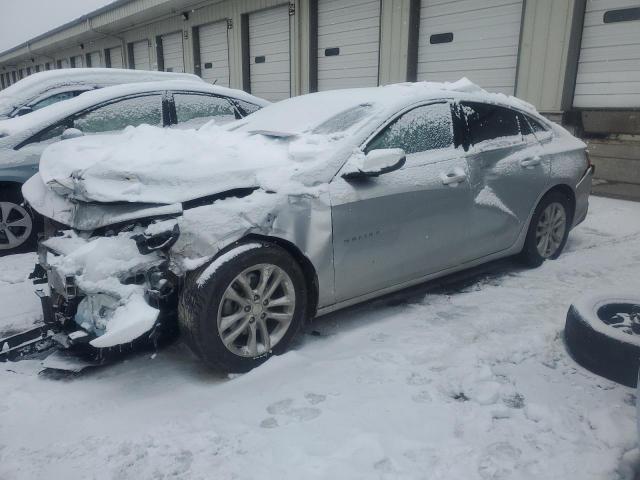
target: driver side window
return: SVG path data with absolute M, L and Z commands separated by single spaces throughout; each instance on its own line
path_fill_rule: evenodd
M 453 148 L 453 132 L 450 107 L 448 103 L 438 103 L 417 107 L 405 113 L 390 124 L 375 137 L 367 146 L 366 153 L 372 150 L 381 149 L 402 148 L 407 155 L 434 150 Z

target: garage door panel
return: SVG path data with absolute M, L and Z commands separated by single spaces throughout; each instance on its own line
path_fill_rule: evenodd
M 466 76 L 486 89 L 510 94 L 514 93 L 523 1 L 513 0 L 467 0 L 446 2 L 430 0 L 421 0 L 417 69 L 418 80 L 443 81 L 454 81 L 461 77 Z M 431 44 L 431 35 L 453 32 L 452 42 Z
M 250 87 L 253 94 L 271 101 L 277 101 L 290 97 L 290 45 L 289 12 L 288 4 L 277 7 L 249 14 L 249 61 Z M 256 58 L 260 58 L 261 62 L 256 63 Z
M 638 99 L 640 95 L 640 20 L 604 24 L 604 12 L 614 9 L 639 7 L 637 0 L 590 0 L 587 1 L 574 98 L 574 106 L 585 108 L 631 108 L 640 107 Z
M 380 0 L 318 0 L 318 52 L 317 56 L 318 90 L 372 86 L 378 85 L 379 67 L 380 11 Z
M 137 70 L 150 70 L 150 63 L 149 44 L 147 40 L 146 40 L 133 43 L 133 50 L 134 68 Z
M 463 13 L 468 15 L 486 11 L 493 8 L 500 9 L 507 8 L 513 5 L 521 6 L 521 2 L 517 0 L 454 0 L 456 1 L 439 2 L 429 1 L 430 16 L 446 16 L 454 14 Z
M 180 72 L 184 72 L 184 59 L 182 37 L 182 32 L 176 32 L 176 33 L 161 35 L 162 43 L 162 52 L 164 67 L 164 71 Z
M 204 80 L 208 82 L 227 87 L 230 85 L 229 52 L 227 20 L 225 20 L 198 27 L 198 33 L 200 52 L 200 59 L 201 75 Z

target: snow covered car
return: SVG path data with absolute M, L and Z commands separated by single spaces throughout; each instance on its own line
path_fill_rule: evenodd
M 84 92 L 104 87 L 128 83 L 174 80 L 194 81 L 203 82 L 201 78 L 192 74 L 174 73 L 106 68 L 73 68 L 71 69 L 61 69 L 35 73 L 19 81 L 0 92 L 0 120 L 24 115 L 58 102 L 73 98 Z
M 109 87 L 84 93 L 73 99 L 43 108 L 28 115 L 0 122 L 0 254 L 15 253 L 34 246 L 38 228 L 32 215 L 22 206 L 21 184 L 37 171 L 41 154 L 48 145 L 58 141 L 84 135 L 102 134 L 121 130 L 128 126 L 137 126 L 143 124 L 184 128 L 195 128 L 213 119 L 217 122 L 227 122 L 242 118 L 269 103 L 242 91 L 209 85 L 203 81 L 173 81 L 134 83 Z
M 130 129 L 118 137 L 83 138 L 50 146 L 44 153 L 39 172 L 24 185 L 23 192 L 30 205 L 47 219 L 47 238 L 41 245 L 38 269 L 50 287 L 50 297 L 42 293 L 45 317 L 63 323 L 72 335 L 99 349 L 116 347 L 139 338 L 153 337 L 158 327 L 177 320 L 188 345 L 210 366 L 230 372 L 246 371 L 287 349 L 305 321 L 317 316 L 497 258 L 518 254 L 531 266 L 560 255 L 570 229 L 583 221 L 587 213 L 592 174 L 584 143 L 538 114 L 532 106 L 512 97 L 488 93 L 464 79 L 451 84 L 421 83 L 315 93 L 281 101 L 228 126 L 207 125 L 198 131 L 163 131 L 147 126 Z

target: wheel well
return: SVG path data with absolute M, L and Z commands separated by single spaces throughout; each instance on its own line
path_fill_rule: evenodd
M 548 190 L 545 196 L 550 193 L 555 192 L 559 193 L 566 197 L 569 202 L 569 204 L 571 211 L 571 215 L 572 219 L 575 212 L 575 208 L 576 204 L 575 194 L 572 188 L 565 184 L 560 184 L 555 186 Z
M 295 244 L 281 238 L 265 236 L 257 234 L 252 234 L 244 238 L 249 239 L 265 241 L 276 245 L 284 249 L 295 259 L 302 269 L 307 283 L 307 288 L 310 293 L 309 302 L 310 306 L 311 318 L 315 315 L 317 309 L 319 294 L 319 284 L 316 269 L 306 255 L 303 254 Z

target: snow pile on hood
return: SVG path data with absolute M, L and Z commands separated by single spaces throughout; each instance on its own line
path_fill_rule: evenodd
M 211 122 L 198 130 L 164 129 L 150 126 L 130 127 L 119 135 L 85 137 L 55 144 L 46 149 L 41 159 L 40 172 L 43 181 L 59 194 L 79 200 L 93 202 L 114 202 L 118 201 L 169 204 L 194 199 L 232 189 L 276 185 L 289 179 L 303 168 L 298 158 L 306 159 L 310 153 L 298 144 L 302 140 L 276 139 L 246 132 L 231 132 Z M 310 146 L 316 154 L 322 151 L 322 145 L 311 140 Z

